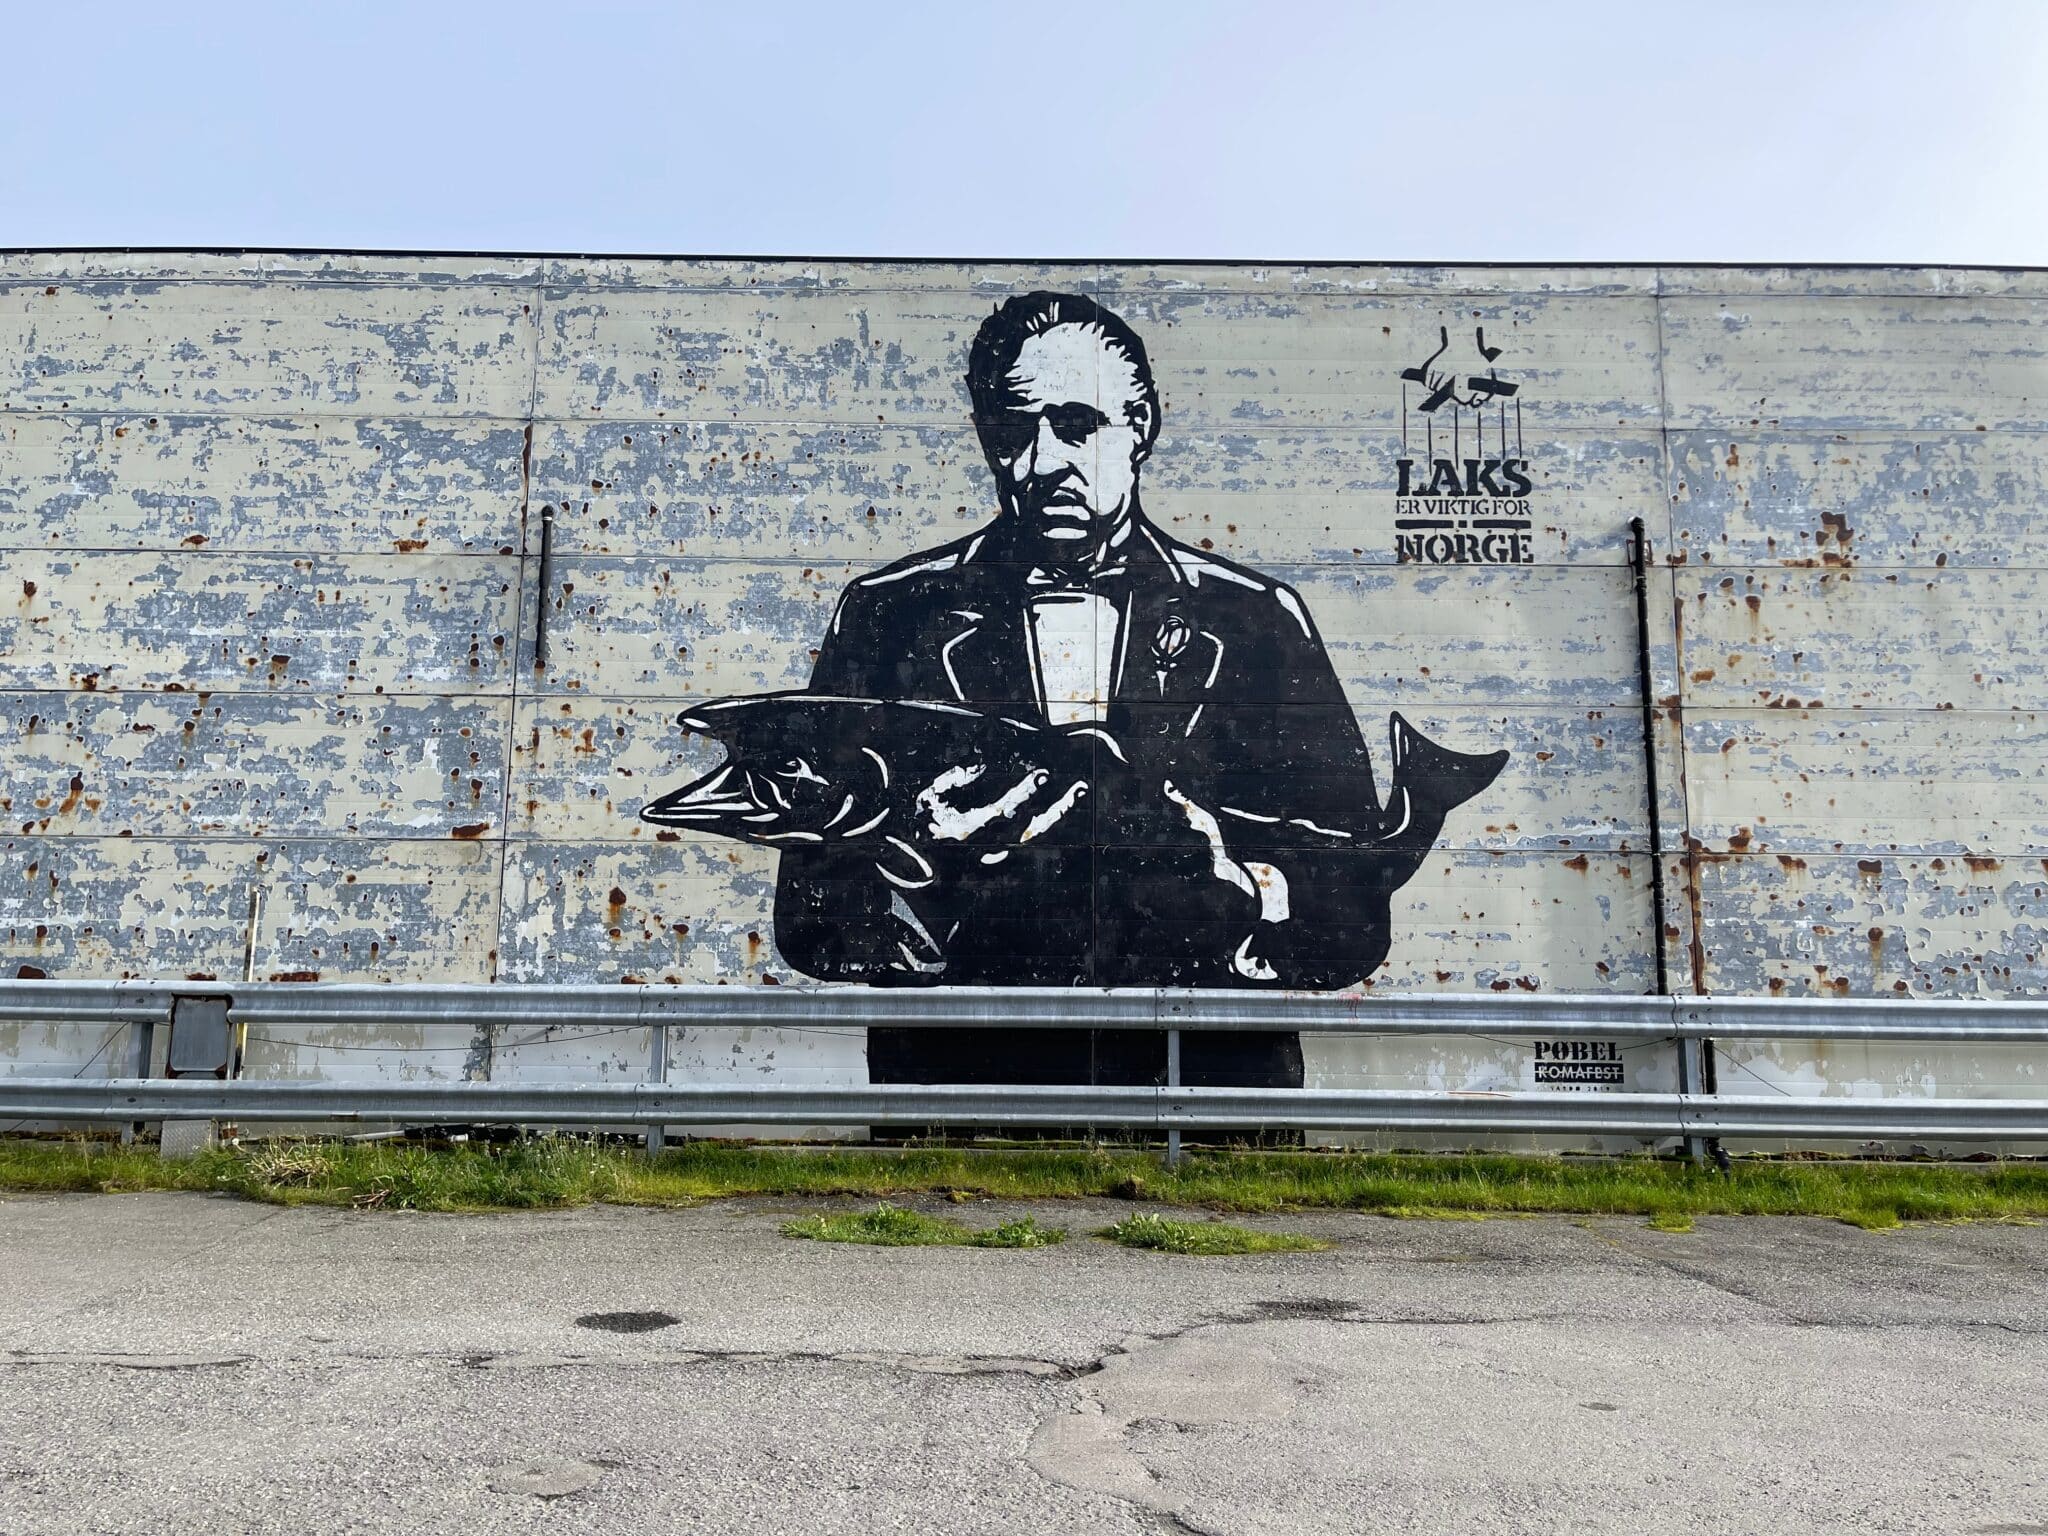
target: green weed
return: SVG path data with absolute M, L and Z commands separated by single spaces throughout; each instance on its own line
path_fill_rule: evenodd
M 1131 1216 L 1096 1234 L 1124 1246 L 1178 1254 L 1213 1256 L 1272 1252 L 1325 1250 L 1332 1244 L 1302 1234 L 1261 1232 L 1217 1221 L 1198 1222 L 1182 1221 L 1148 1213 Z
M 1875 1230 L 1911 1221 L 2048 1219 L 2048 1164 L 1887 1164 L 1856 1161 L 1739 1159 L 1729 1173 L 1646 1157 L 1601 1158 L 1498 1154 L 1441 1155 L 1196 1150 L 1171 1169 L 1155 1153 L 1067 1148 L 792 1148 L 689 1142 L 652 1158 L 629 1146 L 542 1135 L 505 1144 L 424 1145 L 406 1142 L 263 1142 L 217 1148 L 185 1161 L 163 1161 L 152 1148 L 94 1140 L 0 1139 L 0 1190 L 35 1192 L 163 1190 L 214 1191 L 263 1201 L 446 1211 L 558 1208 L 600 1202 L 670 1206 L 729 1196 L 836 1196 L 886 1200 L 942 1194 L 964 1199 L 1040 1200 L 1093 1197 L 1220 1212 L 1332 1209 L 1434 1219 L 1558 1213 L 1639 1217 L 1669 1222 L 1709 1215 L 1790 1215 L 1832 1218 Z
M 1034 1218 L 1027 1217 L 978 1232 L 953 1219 L 930 1216 L 883 1202 L 868 1211 L 803 1217 L 783 1224 L 782 1233 L 791 1238 L 888 1246 L 973 1246 L 997 1248 L 1037 1248 L 1065 1241 L 1065 1230 L 1040 1228 Z

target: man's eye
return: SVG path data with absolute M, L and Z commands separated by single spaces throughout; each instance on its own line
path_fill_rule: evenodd
M 989 445 L 1000 457 L 1013 458 L 1021 454 L 1029 447 L 1037 432 L 1037 416 L 1021 413 L 1006 413 L 988 419 L 982 423 L 982 431 Z
M 1070 403 L 1047 408 L 1045 416 L 1059 440 L 1070 446 L 1076 446 L 1086 442 L 1098 429 L 1109 424 L 1109 418 L 1094 407 L 1084 403 Z

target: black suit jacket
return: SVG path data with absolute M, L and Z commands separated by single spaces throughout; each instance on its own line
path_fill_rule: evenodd
M 1390 891 L 1411 872 L 1337 831 L 1379 808 L 1367 747 L 1304 605 L 1286 585 L 1171 540 L 1139 516 L 1123 546 L 1122 569 L 1093 583 L 1122 610 L 1116 673 L 1087 798 L 1043 839 L 988 860 L 976 854 L 946 864 L 930 887 L 907 891 L 862 852 L 792 847 L 783 851 L 774 913 L 784 959 L 813 978 L 891 984 L 1338 988 L 1359 981 L 1385 958 Z M 855 581 L 844 594 L 816 660 L 810 691 L 844 696 L 952 702 L 1022 719 L 1041 719 L 1029 646 L 1033 567 L 1012 555 L 1003 522 Z M 1157 1075 L 1154 1048 L 1105 1069 L 1103 1040 L 1089 1039 L 1086 1075 L 1071 1048 L 1041 1033 L 1005 1053 L 987 1031 L 949 1043 L 930 1032 L 874 1031 L 870 1061 L 876 1080 L 1143 1081 Z M 1300 1055 L 1292 1037 L 1189 1038 L 1185 1081 L 1300 1082 Z

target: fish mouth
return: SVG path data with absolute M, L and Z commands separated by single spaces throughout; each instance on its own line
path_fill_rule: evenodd
M 658 825 L 678 827 L 705 827 L 733 821 L 764 823 L 777 819 L 780 811 L 761 796 L 759 777 L 730 762 L 703 777 L 660 797 L 641 809 L 641 820 Z

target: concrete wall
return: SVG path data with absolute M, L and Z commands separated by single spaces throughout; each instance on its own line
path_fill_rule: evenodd
M 674 722 L 687 700 L 803 685 L 837 594 L 857 574 L 971 530 L 994 510 L 961 379 L 967 344 L 995 301 L 1037 287 L 1093 294 L 1146 337 L 1165 402 L 1145 506 L 1170 535 L 1284 579 L 1304 596 L 1376 753 L 1393 707 L 1449 745 L 1512 755 L 1395 901 L 1392 951 L 1374 990 L 1645 992 L 1656 934 L 1626 523 L 1648 523 L 1669 913 L 1662 940 L 1675 983 L 1718 993 L 2020 997 L 2048 992 L 2048 814 L 2042 793 L 2048 369 L 2048 275 L 1945 270 L 1145 267 L 218 255 L 0 256 L 0 957 L 11 974 L 511 981 L 800 983 L 772 942 L 774 851 L 662 833 L 633 819 L 643 801 L 719 760 Z M 1449 338 L 1461 368 L 1480 329 L 1516 395 L 1530 491 L 1529 563 L 1398 563 L 1395 467 L 1424 427 L 1399 377 Z M 2043 1091 L 2033 1056 L 1744 1048 L 1724 1066 L 1790 1088 Z M 1505 1088 L 1530 1080 L 1527 1044 L 1392 1042 L 1312 1053 L 1312 1081 Z M 676 1072 L 860 1074 L 857 1039 L 697 1040 Z M 255 1048 L 259 1070 L 372 1070 L 378 1044 L 438 1050 L 405 1070 L 480 1071 L 477 1042 L 398 1039 Z M 638 1073 L 645 1042 L 534 1043 L 490 1068 Z M 13 1071 L 71 1058 L 76 1039 L 26 1028 L 0 1038 Z M 542 509 L 555 524 L 552 580 L 538 581 Z M 1663 1052 L 1646 1052 L 1631 1082 L 1665 1083 Z

